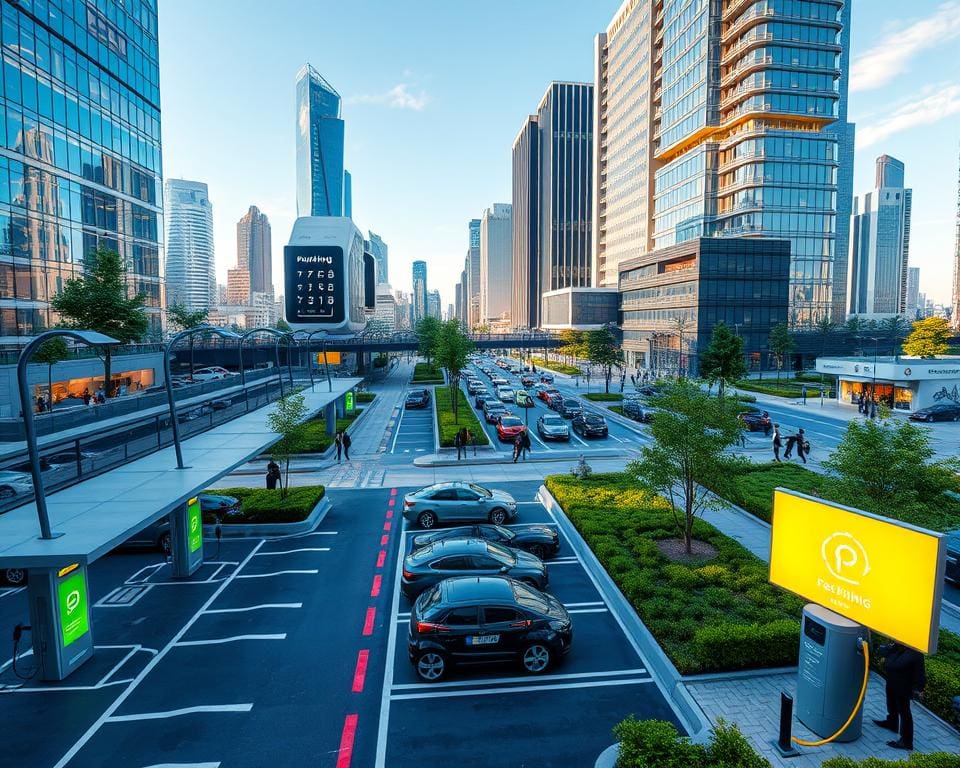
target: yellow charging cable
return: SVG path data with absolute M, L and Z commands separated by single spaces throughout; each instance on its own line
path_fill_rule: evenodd
M 862 686 L 855 706 L 844 724 L 833 734 L 829 737 L 818 741 L 807 741 L 791 736 L 791 740 L 798 745 L 809 747 L 816 747 L 824 745 L 833 741 L 842 734 L 854 719 L 861 706 L 864 699 L 867 687 L 869 675 L 869 646 L 867 641 L 860 639 L 861 647 L 863 651 L 864 661 L 864 672 Z

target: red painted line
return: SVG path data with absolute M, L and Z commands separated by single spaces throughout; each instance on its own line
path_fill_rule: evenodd
M 391 522 L 388 521 L 384 523 L 383 531 L 390 531 L 392 526 Z
M 393 507 L 395 504 L 395 498 L 390 498 L 388 502 L 388 506 Z
M 376 607 L 369 607 L 367 611 L 362 634 L 365 636 L 371 635 L 373 631 L 376 612 Z
M 387 519 L 391 519 L 393 516 L 393 512 L 392 510 L 388 510 L 386 513 L 386 517 Z
M 396 496 L 397 494 L 397 489 L 392 487 L 390 496 Z
M 357 727 L 358 714 L 350 714 L 346 716 L 342 732 L 338 760 L 337 758 L 336 768 L 349 768 L 351 764 L 354 741 Z
M 368 662 L 369 650 L 360 650 L 358 656 L 353 680 L 352 691 L 355 693 L 362 693 L 364 686 L 365 678 Z
M 379 551 L 376 567 L 381 569 L 384 565 L 386 557 L 386 553 L 384 549 Z
M 381 538 L 380 546 L 384 546 L 388 543 L 389 536 L 388 534 L 383 534 Z
M 374 578 L 372 587 L 371 592 L 371 597 L 375 597 L 379 596 L 380 591 L 382 582 L 382 576 L 377 574 Z

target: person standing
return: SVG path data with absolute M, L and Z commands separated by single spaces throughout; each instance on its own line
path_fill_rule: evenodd
M 863 394 L 864 393 L 860 392 L 857 398 L 858 412 L 863 415 L 864 412 L 864 399 Z
M 914 728 L 910 702 L 914 693 L 922 691 L 926 682 L 923 655 L 917 651 L 897 643 L 880 646 L 879 653 L 885 660 L 887 717 L 883 720 L 874 720 L 876 725 L 899 734 L 899 739 L 886 742 L 894 749 L 913 750 Z
M 806 405 L 807 403 L 807 389 L 805 384 L 801 386 L 801 395 L 803 404 Z
M 36 399 L 36 409 L 38 414 L 42 414 L 46 408 L 45 400 L 42 395 L 38 395 Z
M 281 477 L 280 468 L 278 464 L 271 458 L 267 466 L 266 481 L 266 488 L 269 490 L 275 490 Z
M 457 457 L 458 461 L 461 460 L 462 454 L 465 450 L 465 446 L 464 442 L 466 429 L 462 428 L 455 434 L 455 445 L 457 449 Z
M 522 433 L 520 433 L 514 438 L 513 445 L 513 463 L 517 463 L 519 457 L 522 449 Z
M 349 450 L 352 442 L 350 437 L 348 433 L 344 431 L 342 434 L 341 442 L 342 442 L 345 460 L 349 462 L 350 461 Z
M 340 463 L 343 448 L 342 433 L 341 431 L 338 431 L 335 436 L 335 443 L 337 455 L 337 462 Z
M 526 426 L 524 426 L 520 434 L 521 442 L 521 455 L 523 460 L 525 461 L 527 452 L 531 449 L 531 442 L 528 431 Z
M 796 446 L 797 454 L 804 464 L 806 464 L 806 457 L 807 451 L 806 449 L 807 443 L 803 427 L 799 428 L 796 437 Z
M 85 406 L 89 406 L 92 398 L 90 392 L 85 388 L 82 394 L 82 399 Z
M 781 462 L 780 453 L 782 442 L 780 431 L 779 424 L 774 424 L 774 429 L 772 443 L 775 462 Z

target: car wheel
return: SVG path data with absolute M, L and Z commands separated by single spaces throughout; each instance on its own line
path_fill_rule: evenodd
M 928 423 L 932 423 L 934 422 L 934 418 L 933 415 L 929 415 L 926 420 Z
M 438 681 L 442 679 L 446 673 L 448 664 L 445 655 L 437 651 L 431 650 L 427 650 L 418 655 L 416 661 L 416 670 L 418 677 L 425 682 L 430 683 Z
M 505 510 L 501 508 L 497 508 L 492 510 L 489 517 L 490 523 L 497 525 L 502 525 L 507 519 L 507 515 Z
M 5 571 L 5 576 L 6 580 L 10 585 L 17 586 L 23 584 L 26 580 L 26 572 L 24 569 L 16 568 L 10 568 Z
M 170 554 L 172 550 L 172 538 L 171 533 L 168 531 L 161 535 L 158 541 L 158 548 L 166 555 Z
M 535 544 L 531 545 L 528 551 L 533 555 L 537 557 L 542 560 L 545 560 L 547 552 L 545 546 L 540 544 Z
M 437 517 L 432 511 L 425 511 L 418 516 L 417 520 L 421 528 L 426 529 L 430 529 L 434 528 L 437 522 Z
M 529 644 L 525 647 L 521 656 L 521 663 L 525 671 L 531 674 L 540 674 L 546 671 L 549 667 L 552 660 L 552 652 L 549 646 L 538 642 L 534 642 Z
M 0 486 L 0 499 L 6 499 L 13 498 L 16 494 L 15 490 L 9 486 Z

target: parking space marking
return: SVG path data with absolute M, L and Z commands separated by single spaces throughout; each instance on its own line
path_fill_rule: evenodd
M 369 650 L 359 650 L 353 681 L 352 692 L 357 693 L 362 693 L 364 686 L 365 678 L 369 657 Z
M 190 714 L 216 712 L 250 712 L 253 706 L 252 702 L 241 704 L 209 705 L 203 705 L 162 712 L 153 712 L 125 715 L 114 715 L 109 717 L 104 721 L 109 723 L 128 722 L 133 722 L 147 720 L 166 719 Z
M 206 762 L 202 763 L 170 763 L 156 764 L 151 766 L 147 766 L 144 768 L 220 768 L 222 762 Z
M 338 531 L 315 531 L 311 532 L 273 537 L 266 538 L 265 541 L 278 541 L 286 539 L 294 539 L 320 535 L 322 536 L 331 535 L 337 535 Z
M 382 575 L 376 575 L 374 577 L 370 595 L 372 597 L 378 597 L 380 593 L 382 581 Z
M 396 443 L 401 430 L 402 420 L 407 410 L 403 409 L 400 414 L 400 417 L 396 424 L 393 441 L 391 447 L 390 453 L 395 453 Z
M 603 612 L 608 610 L 605 603 L 601 601 L 590 601 L 592 602 L 561 603 L 570 613 Z M 405 623 L 409 621 L 412 612 L 398 612 L 395 621 L 398 623 Z M 586 610 L 591 607 L 594 610 Z
M 284 555 L 305 552 L 326 552 L 330 551 L 330 547 L 306 547 L 308 548 L 303 548 L 281 551 L 272 551 L 260 552 L 255 556 L 261 556 Z
M 145 566 L 137 571 L 124 582 L 127 584 L 135 584 L 147 582 L 152 575 L 166 564 L 166 561 Z M 137 578 L 146 571 L 150 571 L 142 577 L 144 578 Z
M 144 584 L 130 585 L 124 584 L 114 589 L 94 604 L 93 608 L 130 607 L 136 603 L 152 589 L 153 584 Z
M 568 611 L 569 615 L 570 614 L 601 613 L 608 612 L 608 608 L 604 607 L 599 608 L 593 608 L 573 609 Z
M 580 561 L 577 559 L 563 559 L 557 558 L 557 559 L 546 561 L 545 565 L 549 566 L 558 565 L 563 565 L 580 564 Z
M 385 768 L 385 763 L 389 725 L 390 704 L 395 662 L 394 663 L 397 634 L 396 622 L 390 620 L 389 625 L 386 657 L 387 661 L 384 665 L 384 676 L 381 693 L 381 704 L 378 728 L 375 761 L 375 768 Z M 398 611 L 400 592 L 401 575 L 404 557 L 402 551 L 398 553 L 395 574 L 393 596 L 389 615 L 396 615 Z M 404 518 L 401 522 L 401 533 L 405 534 L 407 522 Z M 395 494 L 394 488 L 391 495 Z
M 371 635 L 373 631 L 376 613 L 376 607 L 368 607 L 366 614 L 362 634 L 363 636 L 367 636 Z
M 208 609 L 204 614 L 217 614 L 238 613 L 266 609 L 295 609 L 302 608 L 303 602 L 296 602 L 294 603 L 274 603 L 262 604 L 245 607 L 216 609 Z
M 519 676 L 483 679 L 446 681 L 446 682 L 400 684 L 393 686 L 393 690 L 429 690 L 464 687 L 479 685 L 488 686 L 493 685 L 530 682 L 532 678 L 528 675 Z M 648 674 L 647 670 L 642 667 L 628 669 L 575 673 L 541 675 L 535 679 L 541 681 L 559 681 L 622 676 L 623 677 Z
M 317 574 L 319 569 L 295 569 L 259 574 L 243 574 L 235 577 L 239 579 L 265 578 L 290 574 Z
M 385 562 L 386 556 L 386 551 L 381 549 L 379 552 L 376 565 L 377 568 L 382 568 Z
M 182 647 L 199 646 L 223 644 L 248 640 L 283 640 L 287 637 L 286 633 L 281 633 L 277 634 L 247 634 L 213 639 L 186 641 L 180 641 L 175 644 L 175 647 Z
M 8 588 L 0 589 L 0 599 L 11 596 L 15 595 L 26 590 L 26 587 L 18 587 L 14 588 Z
M 528 692 L 548 690 L 575 689 L 646 684 L 654 682 L 652 678 L 630 678 L 632 679 L 603 680 L 537 685 L 515 686 L 449 691 L 443 690 L 404 694 L 390 696 L 392 701 L 435 698 L 494 695 L 519 692 Z
M 358 714 L 350 714 L 346 716 L 342 733 L 336 768 L 349 768 L 352 758 L 352 753 L 357 726 Z

